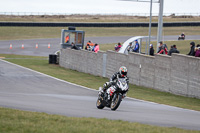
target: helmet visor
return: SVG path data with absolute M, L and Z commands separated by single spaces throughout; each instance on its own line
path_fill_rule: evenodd
M 121 72 L 122 75 L 125 76 L 127 75 L 127 72 Z

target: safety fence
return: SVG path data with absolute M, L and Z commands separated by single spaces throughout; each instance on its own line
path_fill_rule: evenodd
M 149 27 L 149 23 L 140 22 L 134 23 L 116 23 L 84 23 L 55 23 L 37 22 L 0 22 L 0 26 L 13 26 L 30 27 L 67 27 L 71 26 L 80 27 Z M 200 22 L 170 22 L 166 23 L 163 23 L 163 26 L 166 27 L 173 27 L 190 26 L 200 26 Z M 152 27 L 157 27 L 158 25 L 158 23 L 152 23 Z

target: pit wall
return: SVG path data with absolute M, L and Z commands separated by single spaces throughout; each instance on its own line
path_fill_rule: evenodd
M 60 66 L 71 69 L 86 73 L 93 74 L 91 75 L 101 76 L 109 78 L 117 71 L 118 71 L 120 66 L 126 66 L 128 69 L 128 75 L 130 79 L 130 83 L 135 85 L 153 88 L 160 91 L 169 92 L 178 95 L 182 95 L 190 97 L 200 98 L 200 58 L 192 57 L 180 54 L 172 54 L 172 56 L 159 55 L 153 56 L 142 55 L 137 53 L 131 53 L 128 55 L 123 54 L 112 51 L 103 52 L 99 51 L 98 53 L 82 50 L 62 49 L 60 59 Z

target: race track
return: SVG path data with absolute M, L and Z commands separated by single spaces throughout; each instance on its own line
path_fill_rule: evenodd
M 182 128 L 187 129 L 200 130 L 200 112 L 164 105 L 133 99 L 125 98 L 119 107 L 116 111 L 112 111 L 108 108 L 101 110 L 97 109 L 95 104 L 97 99 L 97 91 L 84 87 L 76 85 L 60 80 L 54 78 L 19 66 L 13 64 L 2 60 L 0 60 L 0 106 L 5 107 L 23 110 L 33 111 L 40 112 L 44 112 L 52 114 L 56 114 L 68 116 L 79 117 L 85 117 L 106 118 L 114 120 L 121 120 L 161 126 L 174 127 Z
M 24 55 L 43 56 L 49 56 L 49 54 L 53 54 L 54 53 L 58 50 L 60 49 L 60 38 L 49 38 L 47 39 L 36 39 L 18 40 L 10 40 L 0 41 L 0 53 L 5 54 L 13 54 Z M 87 41 L 91 40 L 95 43 L 102 44 L 105 44 L 116 43 L 121 42 L 121 44 L 133 36 L 116 36 L 112 37 L 86 37 L 85 39 L 85 43 L 86 45 Z M 193 35 L 189 36 L 186 36 L 186 40 L 198 40 L 200 39 L 200 35 Z M 177 40 L 178 36 L 163 36 L 163 39 L 167 41 L 168 40 Z M 152 37 L 152 41 L 156 41 L 156 37 Z M 39 47 L 36 50 L 36 44 L 37 42 Z M 9 49 L 10 45 L 11 43 L 12 45 L 12 49 Z M 22 45 L 23 43 L 24 45 L 24 49 L 21 49 Z M 48 48 L 48 44 L 50 43 L 50 48 Z M 114 49 L 114 46 L 113 47 Z

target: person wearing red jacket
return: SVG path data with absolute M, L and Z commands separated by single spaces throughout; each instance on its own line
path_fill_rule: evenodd
M 166 54 L 167 56 L 168 52 L 167 45 L 165 43 L 164 45 L 162 41 L 160 41 L 159 44 L 160 44 L 159 49 L 157 53 L 158 54 Z

